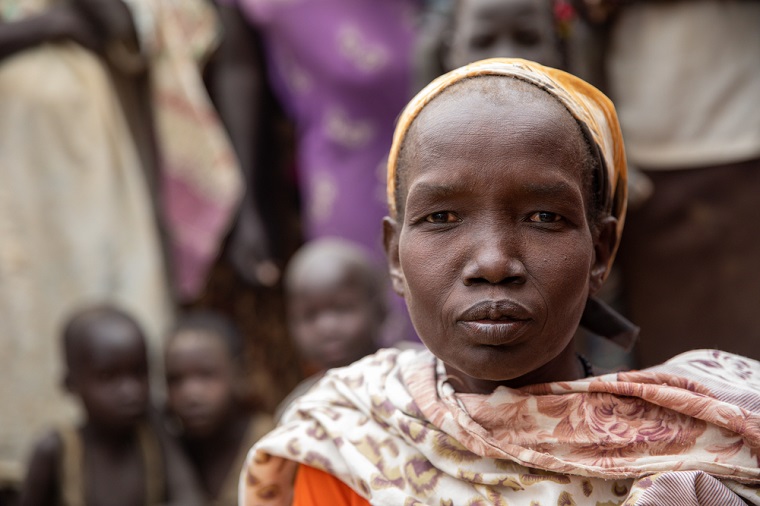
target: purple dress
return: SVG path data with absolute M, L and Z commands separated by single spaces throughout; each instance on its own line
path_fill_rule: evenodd
M 307 239 L 325 236 L 341 236 L 364 245 L 379 259 L 383 259 L 381 235 L 381 220 L 387 213 L 385 189 L 385 165 L 396 118 L 410 97 L 411 85 L 413 30 L 419 3 L 413 0 L 223 0 L 225 4 L 236 3 L 245 17 L 260 33 L 264 41 L 271 87 L 297 129 L 297 169 L 303 207 L 303 226 Z

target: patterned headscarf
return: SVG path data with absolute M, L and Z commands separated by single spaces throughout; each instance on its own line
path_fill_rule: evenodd
M 430 83 L 408 104 L 399 119 L 395 132 L 389 157 L 387 179 L 388 202 L 391 218 L 397 215 L 395 194 L 398 181 L 397 174 L 399 154 L 406 135 L 415 119 L 426 106 L 445 89 L 465 79 L 484 76 L 501 76 L 522 80 L 544 90 L 559 100 L 580 125 L 599 162 L 600 176 L 600 197 L 604 212 L 618 219 L 617 239 L 608 267 L 612 264 L 622 231 L 627 205 L 627 168 L 622 137 L 616 113 L 612 102 L 598 90 L 581 79 L 562 71 L 546 67 L 530 61 L 519 59 L 494 58 L 480 61 L 449 72 Z

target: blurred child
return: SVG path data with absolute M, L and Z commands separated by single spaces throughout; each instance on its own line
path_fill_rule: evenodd
M 86 415 L 85 423 L 78 427 L 64 427 L 50 432 L 36 444 L 22 491 L 21 504 L 25 506 L 46 506 L 59 504 L 96 506 L 177 504 L 182 506 L 200 504 L 200 496 L 189 469 L 171 440 L 149 418 L 148 360 L 145 339 L 140 328 L 130 316 L 112 306 L 98 306 L 79 311 L 69 321 L 62 335 L 65 359 L 64 387 L 79 399 Z
M 243 347 L 242 337 L 230 321 L 218 314 L 210 312 L 194 312 L 182 317 L 169 339 L 166 350 L 166 366 L 168 389 L 168 408 L 179 424 L 181 445 L 196 472 L 209 504 L 220 506 L 237 506 L 237 481 L 247 450 L 264 434 L 272 428 L 271 417 L 253 413 L 248 409 L 243 389 L 243 369 L 242 365 Z
M 315 372 L 300 384 L 283 402 L 276 412 L 276 418 L 290 402 L 308 390 L 330 368 L 346 366 L 378 349 L 381 330 L 386 314 L 386 289 L 376 265 L 362 247 L 349 241 L 337 238 L 324 238 L 312 241 L 303 246 L 292 258 L 285 273 L 285 288 L 289 330 L 305 363 L 305 367 Z
M 533 60 L 550 66 L 563 68 L 567 66 L 563 33 L 560 28 L 560 21 L 555 15 L 554 2 L 549 0 L 455 0 L 450 21 L 450 28 L 443 40 L 443 58 L 444 70 L 448 71 L 474 61 L 492 57 L 518 57 Z
M 429 12 L 423 22 L 423 32 L 417 47 L 416 62 L 418 87 L 423 86 L 439 75 L 471 62 L 490 57 L 517 57 L 533 60 L 553 67 L 568 68 L 568 52 L 567 41 L 573 16 L 572 8 L 565 1 L 543 0 L 448 0 Z

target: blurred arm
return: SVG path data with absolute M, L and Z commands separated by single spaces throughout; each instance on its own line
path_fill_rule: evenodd
M 225 125 L 244 172 L 247 187 L 236 225 L 232 233 L 230 244 L 231 261 L 240 275 L 247 281 L 254 284 L 273 285 L 280 277 L 273 260 L 272 248 L 261 214 L 257 197 L 259 173 L 263 168 L 260 163 L 259 142 L 261 124 L 271 118 L 264 117 L 263 106 L 265 85 L 263 68 L 264 64 L 258 39 L 237 8 L 219 6 L 219 13 L 224 29 L 224 36 L 217 51 L 209 64 L 208 84 L 212 98 Z

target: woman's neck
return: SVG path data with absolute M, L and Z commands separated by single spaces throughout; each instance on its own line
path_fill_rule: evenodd
M 518 388 L 530 385 L 562 381 L 570 381 L 580 379 L 588 376 L 584 363 L 576 353 L 572 341 L 559 355 L 535 370 L 516 378 L 504 380 L 487 380 L 471 377 L 445 363 L 446 372 L 449 377 L 449 382 L 456 392 L 463 393 L 491 394 L 498 386 L 504 386 L 510 388 Z

